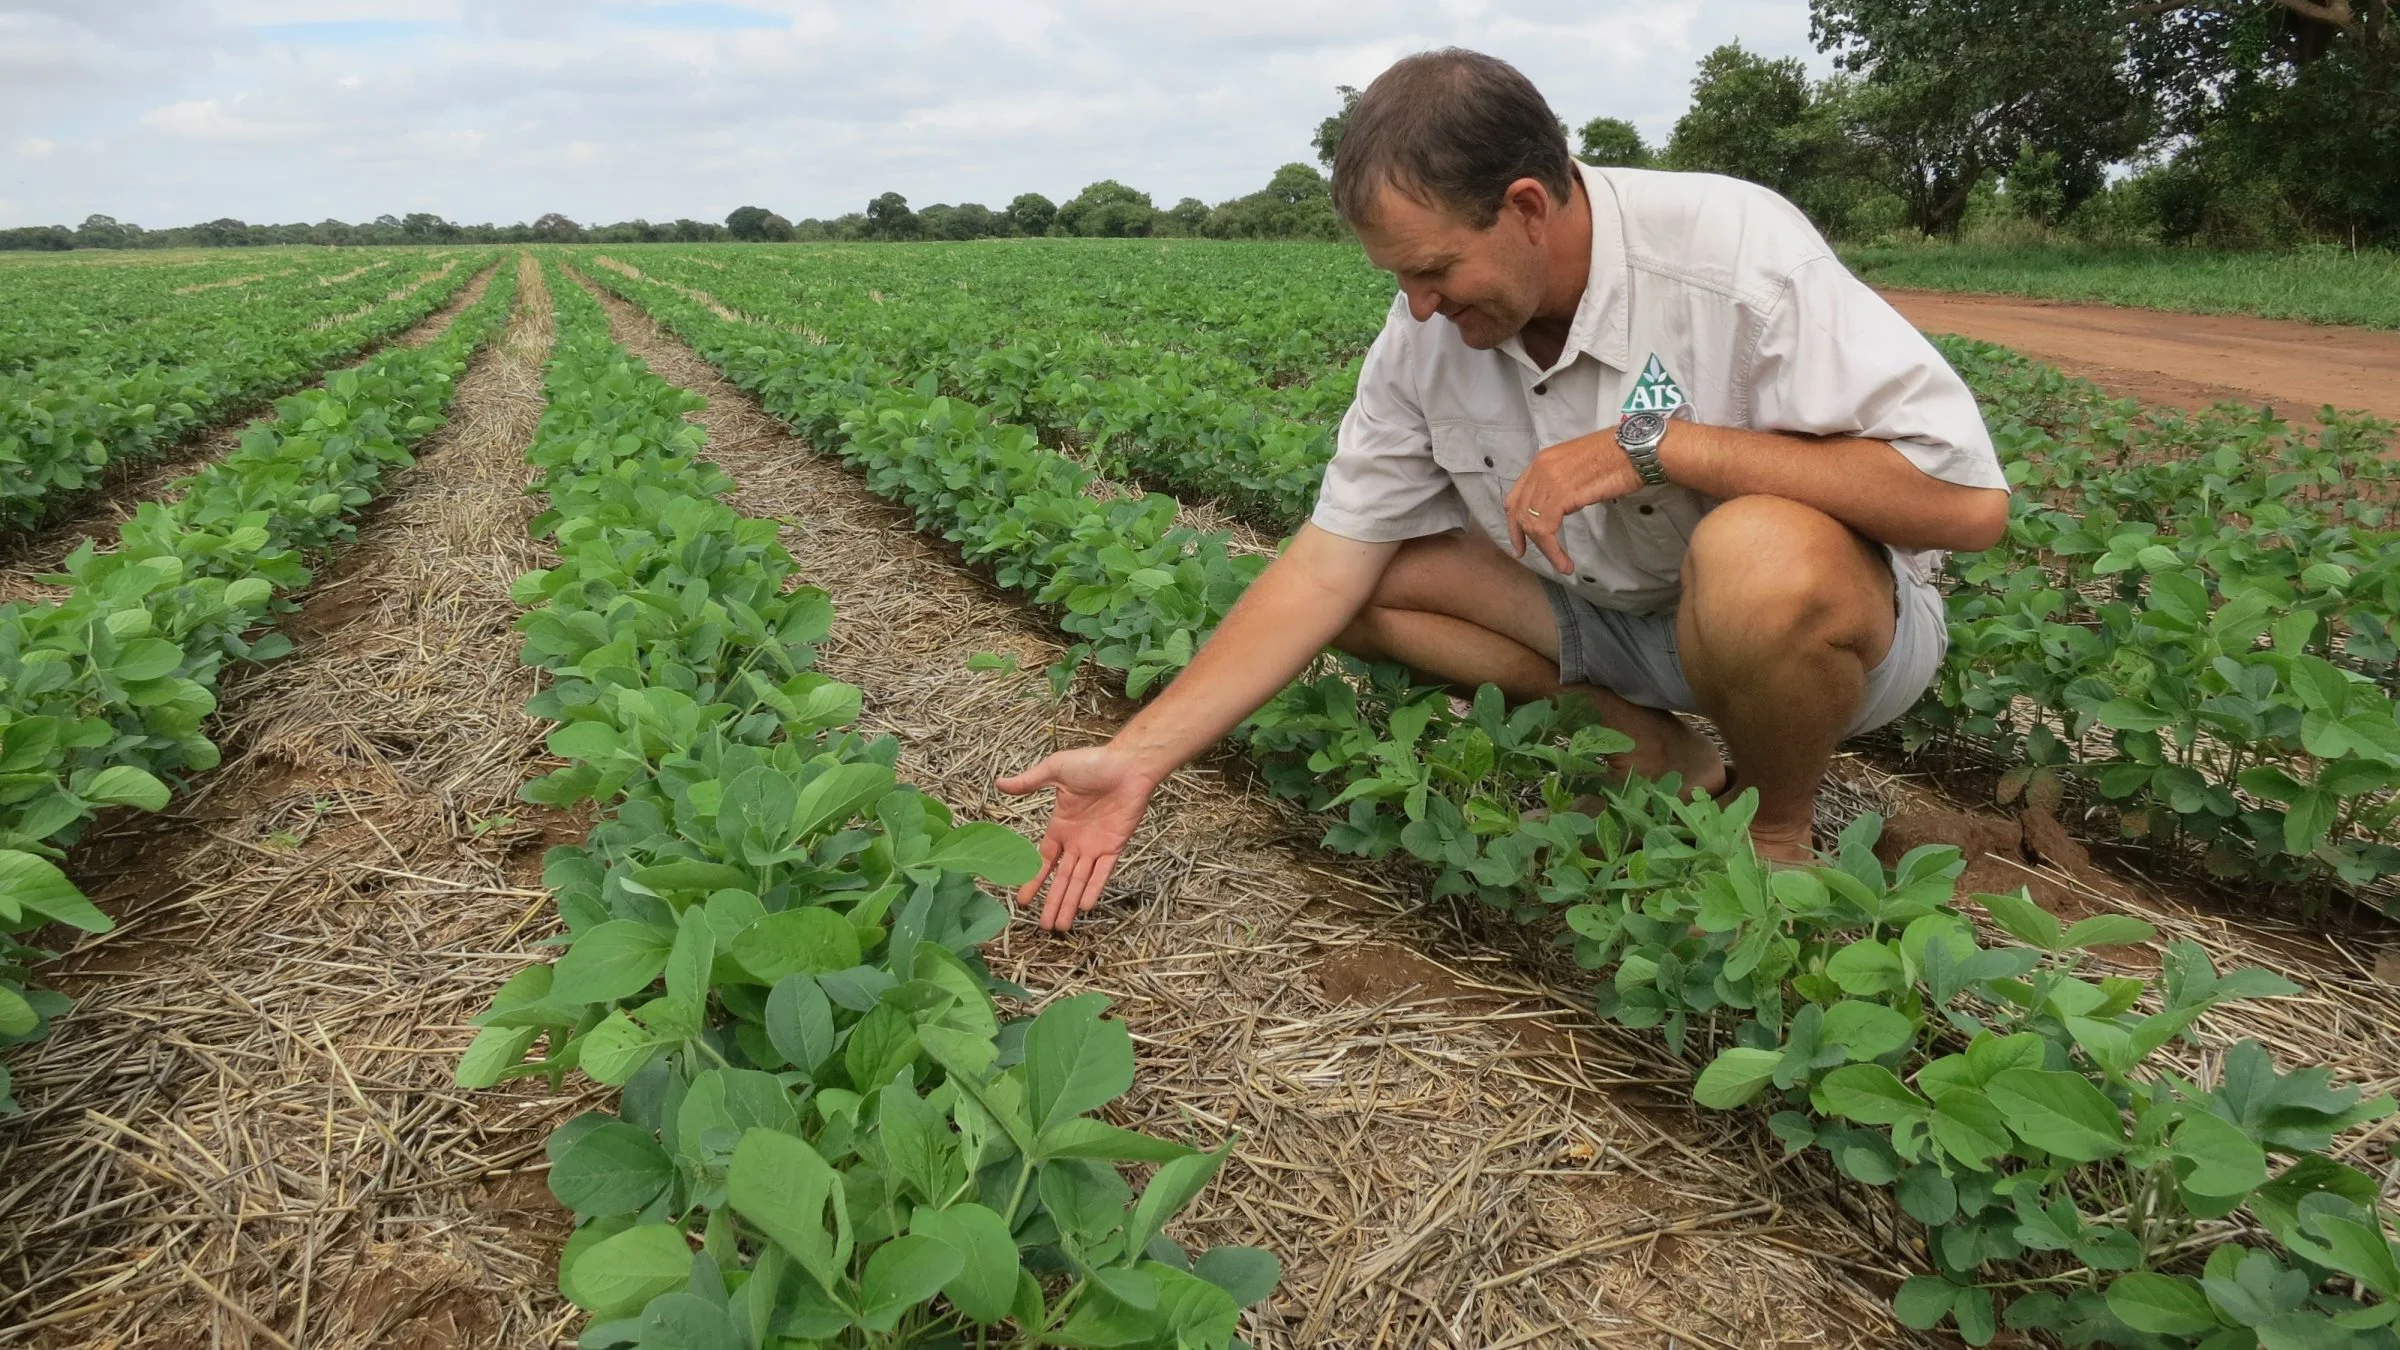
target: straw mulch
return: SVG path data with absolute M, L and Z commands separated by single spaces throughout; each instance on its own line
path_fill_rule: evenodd
M 571 1318 L 549 1286 L 565 1220 L 548 1201 L 537 1168 L 542 1138 L 577 1102 L 527 1090 L 465 1094 L 449 1084 L 468 1023 L 548 928 L 549 903 L 537 880 L 541 847 L 581 836 L 578 824 L 532 812 L 512 800 L 540 749 L 542 728 L 521 712 L 535 681 L 516 661 L 508 583 L 539 558 L 527 540 L 524 451 L 538 414 L 550 315 L 529 260 L 519 274 L 533 288 L 503 341 L 462 378 L 450 420 L 290 620 L 300 651 L 226 690 L 226 764 L 161 816 L 132 819 L 81 852 L 71 869 L 121 921 L 116 932 L 83 944 L 55 975 L 80 1007 L 17 1065 L 26 1118 L 0 1124 L 0 1343 L 55 1347 L 525 1347 L 551 1343 Z
M 1787 1162 L 1754 1120 L 1696 1112 L 1676 1102 L 1690 1071 L 1660 1059 L 1649 1038 L 1597 1028 L 1521 954 L 1468 939 L 1452 916 L 1422 908 L 1415 877 L 1363 867 L 1314 846 L 1321 825 L 1273 803 L 1231 762 L 1190 769 L 1170 781 L 1120 866 L 1109 903 L 1063 939 L 1021 923 L 986 949 L 996 970 L 1041 995 L 1095 989 L 1110 993 L 1141 1048 L 1141 1077 L 1121 1119 L 1198 1143 L 1238 1134 L 1233 1160 L 1178 1235 L 1190 1243 L 1241 1241 L 1272 1247 L 1286 1263 L 1282 1288 L 1244 1332 L 1261 1347 L 1828 1346 L 1910 1344 L 1879 1296 L 1902 1274 L 1883 1218 L 1803 1162 Z M 1059 635 L 969 573 L 831 460 L 815 456 L 743 394 L 629 307 L 609 299 L 619 338 L 666 377 L 709 396 L 710 455 L 736 476 L 743 510 L 797 522 L 785 535 L 808 580 L 830 591 L 839 619 L 823 668 L 864 688 L 867 723 L 902 739 L 902 773 L 967 813 L 1037 831 L 1046 807 L 997 797 L 991 778 L 1107 732 L 1127 709 L 1086 686 L 1061 707 L 1036 694 L 1039 677 L 968 674 L 971 652 L 1007 652 L 1033 673 L 1061 654 Z
M 230 410 L 227 417 L 212 427 L 196 430 L 155 458 L 117 460 L 102 468 L 98 479 L 54 508 L 57 518 L 28 531 L 0 535 L 0 601 L 37 599 L 53 593 L 38 578 L 56 572 L 68 555 L 87 538 L 105 539 L 145 501 L 165 498 L 168 487 L 235 450 L 261 405 Z M 493 264 L 441 307 L 398 336 L 367 347 L 345 369 L 390 346 L 417 347 L 435 339 L 457 315 L 483 295 L 500 264 Z M 322 385 L 322 375 L 306 387 Z

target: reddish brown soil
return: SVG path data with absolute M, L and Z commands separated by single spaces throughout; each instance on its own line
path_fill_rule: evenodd
M 1888 290 L 1880 292 L 1917 327 L 1997 343 L 2145 403 L 2196 409 L 2227 399 L 2270 404 L 2287 417 L 2306 417 L 2324 404 L 2400 420 L 2400 333 L 2235 315 L 2199 315 L 2015 298 Z

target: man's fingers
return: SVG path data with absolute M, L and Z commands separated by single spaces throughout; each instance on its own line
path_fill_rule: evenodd
M 1023 795 L 1054 785 L 1055 779 L 1049 760 L 1045 759 L 1023 773 L 1014 776 L 997 779 L 994 784 L 999 790 L 1010 795 Z
M 1544 555 L 1561 574 L 1571 574 L 1574 569 L 1574 564 L 1553 533 L 1538 536 L 1538 541 Z
M 1016 891 L 1016 903 L 1022 907 L 1033 900 L 1052 873 L 1063 847 L 1054 837 L 1046 833 L 1037 848 L 1042 862 L 1036 875 Z
M 1077 912 L 1073 899 L 1080 893 L 1081 885 L 1097 861 L 1093 855 L 1079 854 L 1071 859 L 1063 880 L 1052 887 L 1044 911 L 1042 927 L 1063 933 L 1070 928 Z
M 1101 856 L 1077 902 L 1077 913 L 1088 912 L 1096 906 L 1104 892 L 1106 883 L 1119 857 L 1115 852 Z

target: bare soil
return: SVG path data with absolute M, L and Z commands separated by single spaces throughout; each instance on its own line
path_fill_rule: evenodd
M 2094 382 L 2116 395 L 2194 411 L 2224 400 L 2271 405 L 2288 418 L 2306 418 L 2325 405 L 2400 420 L 2400 333 L 2235 315 L 2200 315 L 2078 303 L 1891 289 L 1881 292 L 1906 318 L 1925 331 L 1957 334 L 2002 345 Z

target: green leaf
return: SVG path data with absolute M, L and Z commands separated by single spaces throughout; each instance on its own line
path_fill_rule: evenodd
M 648 1130 L 620 1120 L 609 1122 L 583 1132 L 552 1164 L 547 1181 L 552 1193 L 564 1206 L 586 1217 L 638 1213 L 674 1179 L 674 1163 Z
M 457 1086 L 470 1089 L 488 1088 L 497 1084 L 509 1069 L 521 1063 L 525 1054 L 542 1030 L 539 1026 L 513 1027 L 491 1026 L 479 1031 L 463 1055 L 454 1075 Z M 0 1026 L 0 1034 L 7 1031 L 6 1026 Z
M 1827 1112 L 1864 1124 L 1888 1125 L 1924 1117 L 1930 1110 L 1929 1104 L 1880 1064 L 1862 1063 L 1835 1069 L 1818 1085 L 1817 1094 Z
M 665 968 L 675 937 L 648 923 L 631 920 L 611 920 L 585 930 L 556 964 L 552 984 L 551 1001 L 570 1004 L 612 1002 L 648 990 Z
M 907 1310 L 933 1297 L 965 1270 L 965 1257 L 950 1244 L 929 1236 L 912 1234 L 894 1239 L 877 1248 L 868 1258 L 860 1281 L 859 1322 L 871 1330 L 889 1332 Z
M 1929 1330 L 1937 1326 L 1950 1312 L 1960 1287 L 1934 1275 L 1916 1275 L 1905 1280 L 1894 1297 L 1894 1315 L 1903 1325 L 1920 1330 Z
M 1038 1136 L 1063 1121 L 1110 1102 L 1132 1088 L 1135 1066 L 1130 1036 L 1123 1024 L 1100 1017 L 1109 1000 L 1102 994 L 1083 994 L 1053 1003 L 1038 1015 L 1026 1033 L 1022 1068 L 1031 1123 Z
M 1163 1162 L 1194 1154 L 1195 1149 L 1087 1117 L 1075 1117 L 1061 1121 L 1037 1137 L 1037 1158 L 1081 1158 L 1133 1162 Z
M 118 681 L 129 684 L 162 678 L 174 672 L 184 661 L 184 650 L 173 642 L 154 637 L 136 639 L 124 644 L 110 668 L 110 674 Z
M 1771 1079 L 1783 1056 L 1779 1050 L 1735 1047 L 1723 1051 L 1703 1069 L 1694 1087 L 1694 1098 L 1700 1105 L 1713 1109 L 1729 1109 L 1751 1100 Z
M 2194 1109 L 2176 1129 L 2170 1152 L 2193 1165 L 2181 1181 L 2184 1189 L 2198 1195 L 2221 1197 L 2245 1195 L 2268 1181 L 2265 1151 L 2237 1126 L 2207 1111 Z
M 2083 1076 L 2070 1072 L 2017 1068 L 1995 1074 L 1984 1090 L 2019 1139 L 2056 1157 L 2078 1162 L 2090 1162 L 2121 1153 L 2125 1144 L 2120 1110 Z
M 694 1254 L 683 1232 L 672 1224 L 640 1224 L 606 1239 L 582 1252 L 573 1264 L 570 1296 L 578 1305 L 602 1318 L 623 1317 L 636 1313 L 652 1299 L 688 1283 Z
M 35 854 L 14 850 L 0 850 L 0 897 L 21 910 L 92 933 L 110 932 L 114 922 L 95 908 L 53 863 Z
M 1869 1060 L 1878 1058 L 1913 1042 L 1916 1029 L 1907 1016 L 1888 1006 L 1861 1000 L 1843 1000 L 1826 1009 L 1819 1033 L 1820 1042 L 1844 1046 L 1853 1060 Z
M 1233 1142 L 1229 1140 L 1216 1151 L 1184 1157 L 1162 1164 L 1143 1190 L 1126 1225 L 1126 1249 L 1138 1252 L 1203 1191 L 1229 1153 Z
M 1272 1253 L 1256 1247 L 1241 1245 L 1223 1245 L 1206 1250 L 1194 1263 L 1190 1273 L 1224 1290 L 1239 1305 L 1246 1307 L 1259 1303 L 1270 1295 L 1280 1278 L 1280 1263 Z
M 727 1202 L 809 1272 L 828 1294 L 839 1291 L 851 1256 L 853 1239 L 843 1178 L 803 1139 L 774 1130 L 747 1129 L 735 1150 L 726 1183 Z
M 794 1066 L 812 1075 L 834 1054 L 837 1035 L 831 1002 L 815 979 L 803 974 L 793 974 L 776 982 L 768 998 L 765 1013 L 765 1031 L 773 1048 Z
M 843 916 L 823 907 L 803 906 L 765 915 L 736 936 L 729 954 L 756 979 L 772 985 L 793 974 L 820 975 L 848 969 L 860 963 L 861 952 L 857 929 Z
M 117 765 L 100 769 L 78 793 L 93 804 L 130 806 L 148 813 L 164 810 L 171 796 L 168 787 L 152 774 L 133 766 Z
M 950 1246 L 961 1257 L 960 1271 L 940 1290 L 955 1308 L 971 1320 L 987 1326 L 1007 1318 L 1017 1291 L 1020 1260 L 1015 1241 L 1001 1216 L 985 1206 L 969 1202 L 940 1209 L 920 1205 L 911 1216 L 911 1231 Z
M 2400 1299 L 2400 1250 L 2384 1238 L 2370 1210 L 2354 1210 L 2370 1219 L 2364 1224 L 2345 1214 L 2319 1213 L 2308 1215 L 2303 1223 L 2321 1242 L 2323 1252 L 2331 1257 L 2331 1264 L 2386 1300 Z
M 995 824 L 977 821 L 960 827 L 943 836 L 920 865 L 969 874 L 1006 886 L 1022 885 L 1040 871 L 1040 854 L 1034 845 L 1016 832 Z
M 1987 1170 L 1987 1160 L 2010 1153 L 2013 1143 L 2005 1118 L 1983 1093 L 1971 1088 L 1959 1088 L 1943 1093 L 1935 1102 L 1929 1128 L 1935 1142 L 1948 1156 L 1974 1170 Z
M 2058 920 L 2022 894 L 2013 894 L 1981 894 L 1976 897 L 1998 925 L 2019 941 L 2046 952 L 2064 950 L 2064 932 Z
M 2104 945 L 2124 945 L 2148 942 L 2158 935 L 2154 926 L 2140 919 L 2124 915 L 2098 915 L 2081 920 L 2066 929 L 2061 940 L 2065 949 L 2079 949 Z
M 790 835 L 804 841 L 857 815 L 874 800 L 892 789 L 894 778 L 890 768 L 870 762 L 852 762 L 834 766 L 810 781 L 798 794 L 790 825 Z
M 2118 1276 L 2105 1292 L 2109 1311 L 2135 1330 L 2159 1335 L 2196 1336 L 2213 1333 L 2222 1326 L 2201 1288 L 2193 1281 L 2149 1271 L 2132 1271 Z
M 0 982 L 0 1036 L 21 1037 L 31 1035 L 41 1023 L 41 1015 L 23 995 L 7 984 Z
M 578 1065 L 595 1081 L 611 1086 L 622 1086 L 677 1039 L 659 1035 L 637 1024 L 623 1009 L 613 1012 L 580 1038 Z

